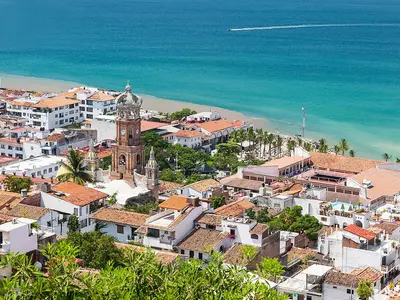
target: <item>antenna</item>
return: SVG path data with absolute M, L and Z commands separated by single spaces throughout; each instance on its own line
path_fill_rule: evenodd
M 302 136 L 304 139 L 305 135 L 306 119 L 306 108 L 304 107 L 302 107 L 302 115 L 303 119 L 302 128 Z

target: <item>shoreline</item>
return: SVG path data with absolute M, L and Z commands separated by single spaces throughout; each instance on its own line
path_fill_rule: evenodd
M 257 128 L 262 128 L 266 130 L 271 130 L 272 126 L 268 119 L 252 117 L 239 112 L 218 107 L 198 104 L 182 101 L 167 99 L 145 94 L 138 94 L 143 100 L 143 104 L 142 106 L 144 109 L 155 110 L 166 113 L 171 113 L 185 108 L 189 108 L 201 112 L 213 110 L 219 112 L 222 118 L 232 120 L 238 120 L 252 123 Z M 4 73 L 0 73 L 1 82 L 0 83 L 0 87 L 11 89 L 32 90 L 40 92 L 64 92 L 71 88 L 81 86 L 91 86 L 86 84 L 69 81 L 65 81 L 61 80 L 13 75 Z M 108 89 L 105 87 L 97 87 L 103 89 Z

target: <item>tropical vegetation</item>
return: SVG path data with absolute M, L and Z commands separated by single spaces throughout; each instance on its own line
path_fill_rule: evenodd
M 27 255 L 19 255 L 13 254 L 2 256 L 2 264 L 11 266 L 14 272 L 10 278 L 6 278 L 0 282 L 0 293 L 6 299 L 194 299 L 253 299 L 282 300 L 288 298 L 284 295 L 279 294 L 264 283 L 257 281 L 245 269 L 234 267 L 223 267 L 222 254 L 216 253 L 211 254 L 208 265 L 198 260 L 192 259 L 184 262 L 180 261 L 168 266 L 159 263 L 154 252 L 145 248 L 141 251 L 130 249 L 122 251 L 114 246 L 112 240 L 105 240 L 107 236 L 96 233 L 91 237 L 77 233 L 72 237 L 62 241 L 55 246 L 49 244 L 42 252 L 47 261 L 45 272 L 37 269 Z M 86 267 L 97 269 L 81 269 L 76 260 L 77 257 L 83 259 Z
M 22 192 L 20 191 L 25 189 L 25 190 L 29 191 L 32 184 L 33 184 L 32 180 L 28 177 L 20 177 L 13 175 L 7 175 L 5 179 L 2 182 L 3 185 L 6 191 L 17 193 L 18 193 Z
M 362 300 L 365 300 L 370 299 L 371 296 L 373 296 L 373 290 L 371 282 L 367 281 L 360 281 L 357 288 L 357 293 L 358 297 Z
M 65 161 L 61 161 L 61 167 L 65 171 L 56 178 L 60 181 L 65 182 L 70 181 L 83 186 L 86 182 L 93 182 L 93 178 L 88 172 L 88 168 L 85 163 L 83 155 L 78 151 L 73 149 L 69 149 L 68 154 Z

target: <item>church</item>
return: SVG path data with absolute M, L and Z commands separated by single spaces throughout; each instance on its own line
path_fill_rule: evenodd
M 155 158 L 154 149 L 150 150 L 150 157 L 146 165 L 145 160 L 145 146 L 141 138 L 141 119 L 140 112 L 143 101 L 140 97 L 132 93 L 129 82 L 125 89 L 125 92 L 118 96 L 116 100 L 117 108 L 116 131 L 116 142 L 112 147 L 112 161 L 109 178 L 102 176 L 103 172 L 99 168 L 97 155 L 92 144 L 86 158 L 86 162 L 92 175 L 96 182 L 92 187 L 110 195 L 117 193 L 117 202 L 123 206 L 127 199 L 150 193 L 156 200 L 158 197 L 159 175 L 159 167 Z

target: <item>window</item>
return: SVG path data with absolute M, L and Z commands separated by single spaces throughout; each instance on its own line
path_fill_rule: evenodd
M 64 124 L 64 120 L 60 120 L 59 124 L 62 125 Z
M 256 234 L 251 234 L 251 238 L 254 239 L 258 240 L 258 235 Z
M 117 233 L 122 234 L 124 233 L 124 226 L 120 225 L 117 225 Z
M 148 228 L 147 232 L 147 236 L 152 237 L 158 238 L 160 235 L 160 231 L 159 229 L 149 228 Z
M 37 176 L 41 176 L 41 171 L 38 171 L 37 174 Z
M 83 208 L 81 207 L 80 206 L 79 210 L 81 217 L 83 214 Z
M 347 294 L 351 294 L 351 289 L 347 289 Z
M 321 217 L 321 221 L 324 222 L 328 221 L 327 220 L 327 218 L 325 217 Z
M 192 258 L 194 257 L 194 251 L 190 251 L 189 253 L 189 257 Z
M 82 220 L 80 222 L 80 227 L 83 228 L 88 226 L 88 220 L 86 219 Z
M 87 105 L 93 106 L 91 105 L 93 105 L 93 101 L 91 100 L 87 100 Z
M 12 150 L 13 149 L 12 146 L 8 146 L 8 150 Z
M 74 215 L 79 216 L 79 212 L 78 208 L 74 208 Z
M 81 104 L 85 104 L 85 100 L 81 100 Z
M 54 171 L 57 171 L 58 170 L 58 166 L 57 165 L 54 169 Z
M 335 286 L 333 286 L 333 289 L 337 289 L 337 287 Z
M 186 252 L 182 249 L 181 248 L 180 252 L 183 256 L 185 253 Z
M 86 214 L 89 214 L 89 205 L 87 205 L 86 208 Z
M 5 145 L 3 144 L 1 144 L 0 148 L 3 149 L 5 149 Z
M 86 117 L 88 119 L 93 119 L 93 115 L 91 114 L 87 114 Z
M 307 300 L 312 300 L 312 296 L 307 296 Z
M 200 253 L 199 252 L 198 257 L 201 261 L 203 259 L 203 255 L 204 254 Z
M 85 111 L 85 107 L 80 107 L 80 111 Z
M 92 107 L 88 107 L 87 110 L 89 112 L 93 112 L 93 108 Z
M 58 121 L 56 121 L 55 124 L 58 125 Z
M 230 229 L 230 235 L 234 235 L 233 236 L 235 235 L 235 230 L 234 229 Z
M 49 168 L 49 173 L 51 173 L 52 172 L 52 168 Z
M 43 174 L 47 174 L 47 169 L 45 169 L 44 171 L 43 169 Z
M 206 227 L 208 229 L 210 229 L 215 230 L 216 228 L 216 226 L 207 224 Z

